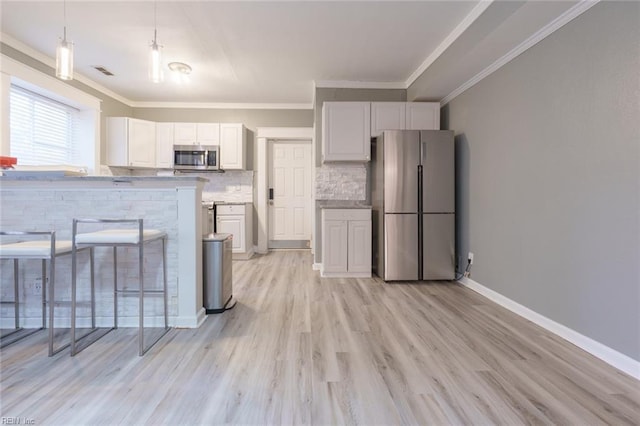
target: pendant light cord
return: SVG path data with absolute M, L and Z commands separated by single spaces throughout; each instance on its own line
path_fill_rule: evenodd
M 64 0 L 63 3 L 63 40 L 66 44 L 66 0 Z
M 154 37 L 153 44 L 156 45 L 157 43 L 157 1 L 154 1 Z

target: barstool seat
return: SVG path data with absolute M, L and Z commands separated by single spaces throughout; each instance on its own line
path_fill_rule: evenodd
M 133 229 L 108 229 L 95 232 L 76 234 L 76 244 L 85 244 L 100 245 L 98 244 L 112 245 L 139 244 L 139 230 Z M 153 229 L 143 230 L 143 242 L 147 242 L 153 240 L 166 237 L 166 233 L 165 232 Z M 71 241 L 69 247 L 71 250 Z
M 10 232 L 0 232 L 2 236 L 25 237 L 30 238 L 48 236 L 47 240 L 30 240 L 4 244 L 0 244 L 0 259 L 14 259 L 14 301 L 4 303 L 10 303 L 14 305 L 15 317 L 15 331 L 3 337 L 7 337 L 21 330 L 20 323 L 20 312 L 19 307 L 20 303 L 18 277 L 18 261 L 31 259 L 42 260 L 42 326 L 34 331 L 46 328 L 47 291 L 49 295 L 49 318 L 48 355 L 52 356 L 70 345 L 68 344 L 54 350 L 54 343 L 55 327 L 54 323 L 55 295 L 55 258 L 59 256 L 72 253 L 72 241 L 55 239 L 55 231 L 12 231 Z M 16 338 L 11 338 L 9 344 L 33 333 L 26 333 Z M 46 264 L 47 259 L 49 263 L 49 285 L 45 285 L 47 281 Z
M 25 241 L 14 243 L 0 245 L 0 258 L 10 258 L 19 257 L 24 259 L 29 258 L 38 259 L 49 258 L 51 254 L 51 245 L 50 241 L 40 240 L 35 240 L 33 241 Z M 56 256 L 72 252 L 72 241 L 63 240 L 61 241 L 55 241 L 55 248 L 54 253 Z
M 79 352 L 76 343 L 75 327 L 76 281 L 76 250 L 83 248 L 90 248 L 92 254 L 94 247 L 104 246 L 113 248 L 113 263 L 114 323 L 112 329 L 118 328 L 118 293 L 133 295 L 138 295 L 139 299 L 138 326 L 139 353 L 140 357 L 165 334 L 169 331 L 168 320 L 168 314 L 166 256 L 166 232 L 154 229 L 144 229 L 143 219 L 73 219 L 72 240 L 72 306 L 71 351 L 72 356 Z M 164 331 L 151 344 L 145 347 L 144 338 L 144 298 L 146 294 L 158 294 L 163 296 L 164 308 Z M 145 289 L 143 277 L 143 246 L 147 243 L 159 240 L 162 244 L 163 289 Z M 117 271 L 117 247 L 136 247 L 138 251 L 138 289 L 122 289 L 118 288 Z M 108 224 L 135 224 L 137 228 L 113 228 L 90 232 L 78 232 L 79 223 Z M 95 330 L 95 307 L 94 284 L 92 279 L 91 287 L 92 301 L 92 329 Z M 93 255 L 90 260 L 93 262 Z

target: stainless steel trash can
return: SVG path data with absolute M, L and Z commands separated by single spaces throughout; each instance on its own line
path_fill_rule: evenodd
M 231 307 L 228 307 L 232 297 L 232 256 L 233 234 L 214 234 L 203 235 L 203 296 L 204 304 L 207 314 L 223 312 Z

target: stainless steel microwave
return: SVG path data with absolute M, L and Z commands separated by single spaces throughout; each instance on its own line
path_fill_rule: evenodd
M 174 145 L 174 170 L 180 170 L 203 171 L 212 171 L 219 170 L 219 147 L 211 145 Z

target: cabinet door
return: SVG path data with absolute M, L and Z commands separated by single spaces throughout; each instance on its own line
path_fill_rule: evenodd
M 322 243 L 322 267 L 324 272 L 347 272 L 348 268 L 348 222 L 344 220 L 337 221 L 331 220 L 325 220 L 323 226 L 322 234 L 323 238 Z
M 182 145 L 189 144 L 197 144 L 197 127 L 196 123 L 174 123 L 174 144 Z
M 174 133 L 174 123 L 156 123 L 156 167 L 161 168 L 173 168 L 173 155 Z
M 440 130 L 440 106 L 439 102 L 411 102 L 406 104 L 406 124 L 405 128 L 409 130 Z
M 215 145 L 220 145 L 220 124 L 216 123 L 197 123 L 196 135 L 196 139 L 199 145 Z
M 229 123 L 220 124 L 220 167 L 224 170 L 233 170 L 231 169 L 243 170 L 246 168 L 245 159 L 245 149 L 246 141 L 244 127 L 242 124 Z
M 348 272 L 362 272 L 367 273 L 371 271 L 372 262 L 371 251 L 372 239 L 371 221 L 348 221 Z
M 322 112 L 323 125 L 322 142 L 323 161 L 369 161 L 370 157 L 371 133 L 370 118 L 370 102 L 324 102 Z
M 405 129 L 406 115 L 406 102 L 375 102 L 371 104 L 371 137 L 376 137 L 382 135 L 383 130 L 401 130 Z
M 233 252 L 246 252 L 245 235 L 245 219 L 244 215 L 222 215 L 224 216 L 217 215 L 217 233 L 226 233 L 233 234 Z
M 106 151 L 106 163 L 108 166 L 127 167 L 129 162 L 128 159 L 128 135 L 129 119 L 125 117 L 107 117 L 106 122 L 106 138 L 107 142 Z
M 155 151 L 156 141 L 155 132 L 156 128 L 154 122 L 135 119 L 129 119 L 129 144 L 128 148 L 129 162 L 129 166 L 142 167 L 155 167 Z

